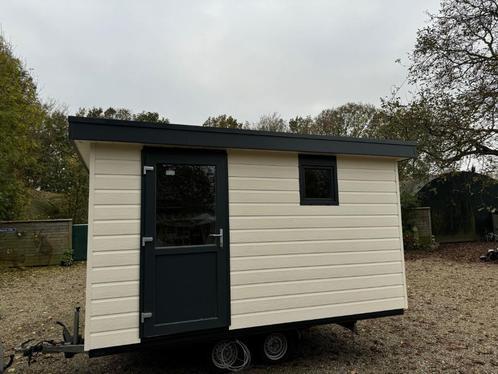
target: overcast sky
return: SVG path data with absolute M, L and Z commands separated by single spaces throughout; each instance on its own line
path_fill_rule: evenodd
M 36 0 L 0 0 L 0 23 L 4 36 L 14 45 L 16 55 L 23 59 L 37 80 L 43 98 L 50 98 L 67 105 L 72 114 L 80 107 L 101 106 L 127 107 L 135 111 L 158 111 L 175 123 L 200 124 L 209 116 L 225 113 L 230 114 L 243 121 L 256 121 L 262 113 L 278 112 L 286 119 L 296 115 L 314 115 L 324 109 L 350 102 L 380 103 L 378 98 L 388 96 L 394 86 L 403 83 L 407 69 L 394 61 L 400 57 L 405 64 L 415 42 L 416 32 L 427 20 L 426 11 L 435 12 L 438 8 L 439 0 L 345 0 L 311 1 L 300 0 L 154 1 L 94 0 L 90 1 Z

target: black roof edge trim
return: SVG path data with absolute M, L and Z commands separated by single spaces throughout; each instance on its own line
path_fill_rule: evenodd
M 116 120 L 68 116 L 69 126 L 69 137 L 73 140 L 102 141 L 137 143 L 152 145 L 162 145 L 217 148 L 235 148 L 333 154 L 352 154 L 409 158 L 416 157 L 416 143 L 409 141 L 366 139 L 312 135 L 306 135 L 248 130 L 217 128 L 190 125 L 160 124 L 145 122 Z

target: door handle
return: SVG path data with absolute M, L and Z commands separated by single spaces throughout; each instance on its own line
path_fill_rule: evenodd
M 221 227 L 219 233 L 216 234 L 214 233 L 209 234 L 210 237 L 215 237 L 219 238 L 219 244 L 222 249 L 223 247 L 223 230 Z

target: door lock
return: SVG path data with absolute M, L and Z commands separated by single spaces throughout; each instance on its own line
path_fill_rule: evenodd
M 215 237 L 219 238 L 219 244 L 222 249 L 223 247 L 223 230 L 221 227 L 219 233 L 216 234 L 212 233 L 208 235 L 211 237 Z

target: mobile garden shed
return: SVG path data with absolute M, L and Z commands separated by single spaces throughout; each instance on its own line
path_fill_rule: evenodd
M 216 334 L 221 337 L 256 332 L 271 332 L 325 323 L 352 322 L 361 319 L 400 314 L 408 307 L 404 268 L 397 161 L 415 156 L 415 143 L 408 142 L 302 135 L 192 126 L 69 117 L 70 135 L 89 170 L 89 204 L 88 251 L 84 350 L 96 355 L 109 350 L 176 338 Z

